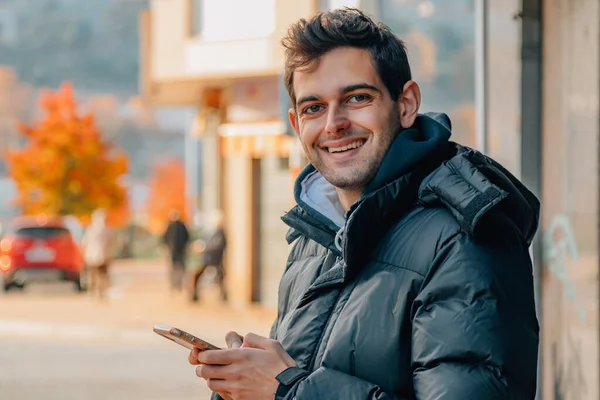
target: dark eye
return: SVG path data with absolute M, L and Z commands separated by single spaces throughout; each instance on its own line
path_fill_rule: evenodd
M 314 114 L 319 112 L 322 108 L 322 106 L 318 105 L 310 105 L 304 109 L 304 113 L 309 114 Z
M 369 96 L 362 94 L 355 94 L 357 95 L 352 95 L 348 100 L 349 103 L 360 103 L 368 100 L 369 98 Z

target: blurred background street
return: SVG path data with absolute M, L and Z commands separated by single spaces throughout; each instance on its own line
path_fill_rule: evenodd
M 282 215 L 294 206 L 293 183 L 307 161 L 288 120 L 289 97 L 283 82 L 283 53 L 280 41 L 291 23 L 342 6 L 358 7 L 384 23 L 406 43 L 413 76 L 423 92 L 422 111 L 446 112 L 452 120 L 452 140 L 488 154 L 521 180 L 543 201 L 540 228 L 532 248 L 541 344 L 538 400 L 598 400 L 600 396 L 600 254 L 600 0 L 0 0 L 0 315 L 0 400 L 75 399 L 202 399 L 209 395 L 186 359 L 188 352 L 151 332 L 155 323 L 173 324 L 221 346 L 227 330 L 267 334 L 276 311 L 278 286 L 289 250 Z
M 187 363 L 187 350 L 159 336 L 152 331 L 153 325 L 159 323 L 180 327 L 218 346 L 224 346 L 224 334 L 232 329 L 242 333 L 253 332 L 267 336 L 274 317 L 273 313 L 256 308 L 243 311 L 235 311 L 223 305 L 214 286 L 208 285 L 204 289 L 201 303 L 192 303 L 182 294 L 171 294 L 165 278 L 168 274 L 166 263 L 142 261 L 118 262 L 114 267 L 113 284 L 104 303 L 83 294 L 74 293 L 70 285 L 61 283 L 31 286 L 22 292 L 12 292 L 0 296 L 0 399 L 42 399 L 55 400 L 84 399 L 207 399 L 208 392 L 203 381 L 195 376 L 194 367 Z

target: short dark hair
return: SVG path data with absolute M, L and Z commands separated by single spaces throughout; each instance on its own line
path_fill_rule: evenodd
M 295 107 L 296 101 L 293 86 L 293 79 L 295 70 L 309 65 L 318 60 L 321 56 L 338 47 L 348 46 L 368 50 L 372 58 L 377 71 L 393 100 L 399 99 L 405 84 L 412 79 L 410 67 L 404 42 L 393 33 L 387 25 L 375 22 L 363 12 L 354 8 L 343 8 L 325 12 L 320 12 L 309 20 L 301 19 L 290 27 L 282 42 L 285 49 L 285 64 L 284 81 L 293 106 Z

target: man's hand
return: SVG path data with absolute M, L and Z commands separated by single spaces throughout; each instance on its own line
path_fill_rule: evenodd
M 228 332 L 226 335 L 226 343 L 228 348 L 239 348 L 243 345 L 244 338 L 235 332 Z M 189 355 L 188 361 L 193 365 L 199 365 L 198 356 L 200 354 L 200 350 L 198 348 L 194 348 Z
M 226 400 L 244 400 L 248 399 L 257 400 L 265 399 L 272 400 L 279 385 L 275 377 L 286 369 L 296 365 L 295 361 L 286 353 L 279 342 L 253 334 L 249 334 L 244 338 L 234 332 L 227 333 L 226 339 L 229 349 L 199 352 L 194 349 L 190 354 L 190 364 L 199 365 L 196 370 L 197 375 L 207 380 L 208 387 Z

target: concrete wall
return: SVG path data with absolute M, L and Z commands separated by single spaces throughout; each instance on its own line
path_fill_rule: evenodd
M 292 183 L 292 177 L 287 167 L 281 167 L 279 157 L 271 155 L 261 159 L 261 166 L 260 217 L 259 221 L 260 241 L 260 274 L 259 283 L 260 303 L 267 308 L 276 309 L 277 305 L 279 281 L 284 271 L 290 249 L 285 238 L 288 228 L 286 224 L 281 220 L 281 216 L 293 206 Z
M 150 1 L 150 26 L 149 33 L 150 37 L 149 72 L 151 81 L 158 81 L 184 78 L 186 74 L 184 54 L 190 30 L 189 18 L 190 4 L 189 0 L 171 0 L 167 1 Z
M 599 2 L 595 0 L 554 0 L 544 2 L 543 29 L 543 141 L 542 228 L 540 233 L 543 239 L 544 261 L 542 288 L 542 348 L 543 384 L 542 399 L 593 400 L 600 398 L 599 387 L 598 268 L 599 264 L 598 253 L 598 203 L 599 87 L 600 81 L 599 44 Z
M 245 307 L 251 302 L 252 298 L 253 279 L 252 262 L 254 251 L 252 244 L 253 224 L 255 215 L 252 200 L 252 190 L 253 176 L 252 159 L 244 155 L 232 155 L 224 159 L 224 205 L 226 233 L 228 242 L 225 259 L 226 283 L 228 288 L 230 303 L 235 307 Z

